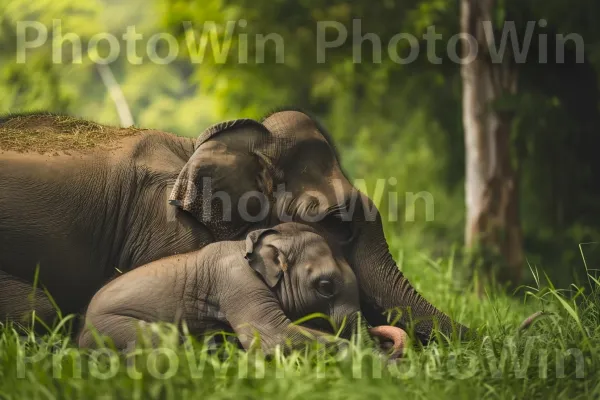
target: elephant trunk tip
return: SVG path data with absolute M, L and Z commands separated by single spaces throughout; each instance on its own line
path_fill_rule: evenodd
M 400 328 L 393 326 L 383 325 L 371 328 L 370 327 L 369 332 L 371 335 L 379 338 L 383 348 L 390 351 L 389 355 L 390 359 L 400 358 L 404 353 L 408 340 L 408 336 L 406 332 Z

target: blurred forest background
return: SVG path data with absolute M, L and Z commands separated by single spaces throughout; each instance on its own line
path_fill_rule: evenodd
M 96 66 L 84 52 L 81 64 L 72 62 L 72 44 L 63 43 L 63 63 L 52 62 L 53 19 L 61 20 L 62 34 L 77 33 L 84 44 L 98 32 L 108 32 L 120 39 L 130 25 L 145 38 L 138 42 L 138 54 L 143 57 L 149 36 L 167 31 L 180 41 L 178 58 L 164 66 L 145 59 L 139 64 L 129 62 L 125 51 L 109 66 L 123 93 L 136 126 L 159 129 L 193 137 L 214 122 L 230 118 L 259 118 L 274 108 L 291 105 L 303 108 L 318 116 L 336 140 L 343 165 L 351 179 L 366 179 L 369 195 L 374 194 L 376 179 L 396 178 L 397 185 L 386 185 L 379 209 L 388 209 L 388 192 L 397 192 L 400 211 L 397 222 L 384 218 L 386 234 L 394 247 L 433 258 L 455 252 L 460 261 L 465 241 L 465 146 L 461 66 L 447 58 L 446 41 L 461 29 L 461 2 L 457 0 L 354 1 L 218 0 L 91 0 L 84 2 L 72 0 L 6 0 L 0 3 L 0 113 L 43 110 L 65 113 L 115 125 L 120 121 L 114 102 Z M 522 35 L 528 21 L 546 20 L 548 25 L 536 24 L 527 62 L 516 66 L 517 89 L 500 97 L 491 105 L 510 117 L 508 135 L 509 160 L 515 175 L 525 258 L 522 262 L 523 282 L 532 281 L 527 263 L 545 270 L 554 282 L 564 287 L 585 278 L 582 251 L 590 269 L 597 267 L 600 230 L 600 113 L 600 26 L 595 20 L 600 14 L 598 0 L 571 2 L 555 0 L 497 0 L 492 10 L 495 21 L 513 20 Z M 246 27 L 237 26 L 231 41 L 230 55 L 225 63 L 217 63 L 209 50 L 202 63 L 191 63 L 182 21 L 190 21 L 200 31 L 205 21 L 214 21 L 222 41 L 228 21 L 247 20 Z M 386 50 L 391 37 L 404 31 L 420 38 L 431 25 L 444 37 L 438 43 L 439 64 L 429 62 L 424 41 L 416 61 L 403 65 L 392 60 Z M 38 21 L 49 29 L 45 45 L 27 51 L 25 64 L 16 63 L 17 22 Z M 338 21 L 349 30 L 346 44 L 327 51 L 326 63 L 317 63 L 317 21 Z M 253 56 L 253 35 L 276 33 L 284 39 L 285 62 L 279 63 L 272 47 L 266 46 L 265 63 L 256 63 Z M 413 221 L 404 214 L 405 192 L 430 192 L 435 202 L 434 221 L 428 221 L 420 202 Z M 362 63 L 353 63 L 352 20 L 360 17 L 362 34 L 375 32 L 383 43 L 380 55 L 366 39 L 361 45 Z M 585 42 L 584 62 L 576 63 L 575 42 L 567 43 L 564 63 L 555 63 L 555 34 L 579 33 Z M 549 52 L 546 64 L 538 61 L 539 34 L 547 34 Z M 243 44 L 238 33 L 248 34 L 249 62 L 241 64 L 237 53 Z M 410 52 L 407 41 L 400 41 L 400 55 Z

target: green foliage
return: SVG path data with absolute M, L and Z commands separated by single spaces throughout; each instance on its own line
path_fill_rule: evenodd
M 95 1 L 84 4 L 70 0 L 55 2 L 30 2 L 15 0 L 0 6 L 0 29 L 7 34 L 0 36 L 3 51 L 0 60 L 0 89 L 3 94 L 0 104 L 0 113 L 42 110 L 69 114 L 103 123 L 118 125 L 119 121 L 114 105 L 98 74 L 87 47 L 91 38 L 98 33 L 109 33 L 119 38 L 126 32 L 127 26 L 134 25 L 137 32 L 147 38 L 137 43 L 136 54 L 143 54 L 147 39 L 159 30 L 158 18 L 164 11 L 165 3 L 140 1 L 123 3 Z M 125 95 L 137 126 L 155 128 L 195 136 L 206 126 L 217 119 L 214 98 L 195 94 L 194 80 L 188 79 L 181 65 L 161 65 L 150 62 L 147 57 L 138 65 L 129 62 L 122 41 L 119 56 L 110 66 Z M 17 42 L 18 22 L 31 21 L 41 23 L 47 30 L 48 38 L 43 46 L 25 52 L 25 64 L 17 63 Z M 63 38 L 70 33 L 78 34 L 81 44 L 81 61 L 79 64 L 72 43 L 66 40 L 62 45 L 53 43 L 58 34 L 53 25 L 55 20 L 60 22 Z M 99 45 L 100 56 L 107 56 L 108 47 Z M 35 28 L 29 28 L 27 39 L 32 40 L 35 36 Z M 62 54 L 62 62 L 58 62 L 58 54 Z

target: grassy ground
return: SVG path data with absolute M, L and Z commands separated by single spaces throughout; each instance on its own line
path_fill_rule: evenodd
M 467 325 L 479 328 L 479 338 L 467 343 L 452 343 L 446 346 L 432 345 L 425 349 L 411 348 L 402 360 L 391 363 L 374 356 L 371 348 L 363 344 L 352 344 L 346 352 L 326 356 L 312 349 L 286 356 L 275 355 L 269 362 L 258 354 L 244 353 L 225 345 L 216 351 L 205 343 L 191 342 L 183 346 L 174 345 L 173 335 L 164 334 L 164 342 L 159 350 L 141 350 L 134 356 L 125 357 L 106 349 L 95 351 L 78 351 L 62 334 L 59 326 L 54 334 L 41 338 L 20 336 L 10 327 L 4 327 L 0 333 L 0 398 L 12 399 L 99 398 L 210 398 L 345 399 L 386 398 L 401 399 L 430 398 L 474 399 L 489 398 L 597 398 L 600 394 L 600 372 L 597 361 L 600 350 L 598 283 L 590 276 L 590 286 L 583 292 L 574 288 L 568 292 L 559 291 L 541 281 L 539 288 L 522 288 L 520 301 L 492 290 L 481 299 L 472 288 L 452 287 L 453 259 L 431 260 L 421 255 L 406 256 L 399 253 L 398 259 L 403 261 L 401 267 L 421 292 L 436 305 Z M 524 318 L 539 309 L 551 314 L 538 320 L 527 330 L 519 334 L 517 328 Z

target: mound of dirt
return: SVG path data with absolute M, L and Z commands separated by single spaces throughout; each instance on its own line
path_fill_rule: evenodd
M 44 114 L 16 116 L 0 124 L 0 149 L 21 152 L 29 151 L 42 153 L 62 151 L 91 149 L 97 147 L 110 147 L 118 142 L 121 138 L 138 134 L 145 129 L 132 127 L 128 128 L 112 127 L 68 116 L 61 116 Z

